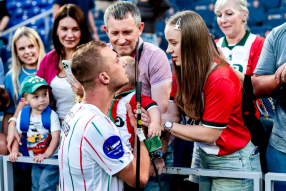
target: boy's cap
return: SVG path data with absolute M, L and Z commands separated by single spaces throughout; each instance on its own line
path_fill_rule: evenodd
M 37 89 L 41 87 L 49 89 L 52 89 L 43 78 L 41 78 L 35 75 L 31 76 L 26 77 L 24 81 L 22 82 L 21 87 L 21 95 L 23 96 L 24 93 L 34 93 Z

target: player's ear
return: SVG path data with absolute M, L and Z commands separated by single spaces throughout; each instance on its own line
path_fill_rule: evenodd
M 103 72 L 99 74 L 99 79 L 102 83 L 106 85 L 110 83 L 110 79 L 109 75 L 105 72 Z

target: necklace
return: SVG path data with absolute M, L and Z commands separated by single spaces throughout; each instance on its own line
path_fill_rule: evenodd
M 25 70 L 22 64 L 22 69 L 25 74 L 30 75 L 35 75 L 36 73 L 37 72 L 29 73 L 26 71 Z

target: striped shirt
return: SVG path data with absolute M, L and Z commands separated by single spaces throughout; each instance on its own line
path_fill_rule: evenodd
M 59 162 L 60 174 L 61 190 L 72 191 L 82 190 L 99 191 L 116 191 L 123 190 L 123 181 L 114 175 L 126 167 L 132 160 L 133 156 L 129 149 L 122 143 L 116 126 L 94 105 L 77 103 L 66 116 L 62 126 L 63 130 L 59 152 Z

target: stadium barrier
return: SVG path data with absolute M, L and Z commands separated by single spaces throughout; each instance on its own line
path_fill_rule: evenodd
M 163 169 L 163 173 L 170 174 L 189 175 L 204 176 L 213 177 L 232 178 L 253 179 L 254 185 L 254 191 L 262 191 L 262 173 L 260 172 L 249 172 L 239 171 L 217 170 L 200 169 L 190 168 L 170 167 L 166 167 Z M 1 156 L 0 154 L 0 163 L 3 157 L 3 163 L 4 185 L 4 191 L 12 191 L 13 189 L 13 168 L 12 163 L 9 159 L 8 156 Z M 36 164 L 37 163 L 31 159 L 33 158 L 29 157 L 18 157 L 17 162 L 26 163 L 32 163 Z M 58 160 L 56 159 L 44 159 L 42 163 L 40 164 L 57 165 L 58 165 Z M 1 164 L 0 166 L 0 172 L 1 170 Z
M 0 191 L 4 191 L 4 179 L 3 164 L 3 159 L 4 155 L 0 155 Z
M 265 191 L 274 191 L 274 181 L 286 181 L 286 174 L 284 173 L 269 173 L 265 174 Z

